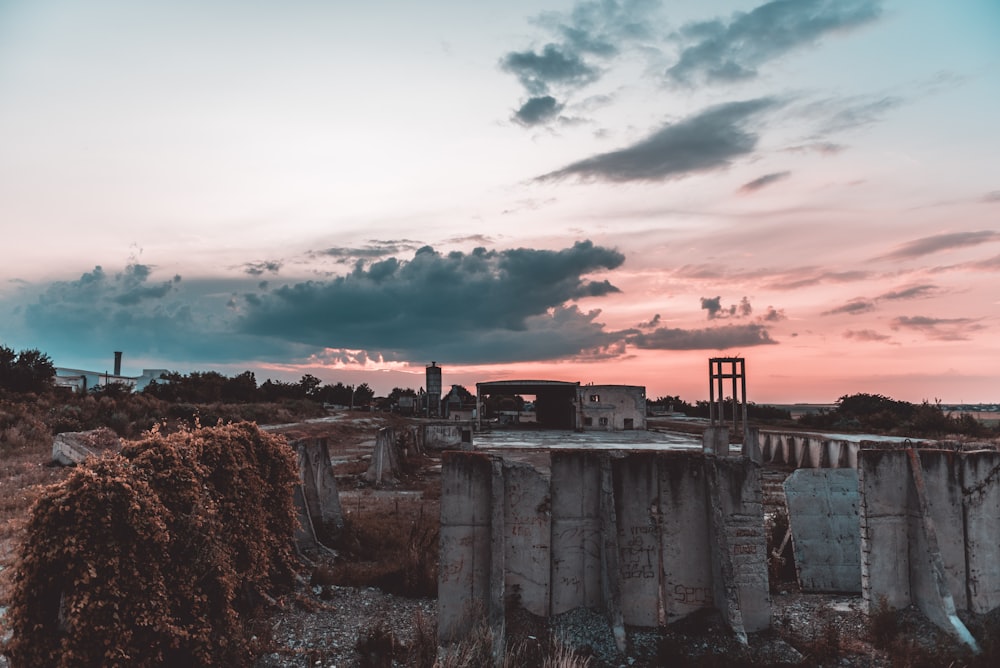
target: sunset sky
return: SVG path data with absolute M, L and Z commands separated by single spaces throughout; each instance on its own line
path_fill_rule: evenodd
M 57 366 L 106 370 L 120 349 L 126 376 L 143 369 L 255 371 L 258 381 L 314 374 L 327 382 L 367 383 L 378 392 L 424 385 L 424 366 L 437 360 L 446 385 L 517 377 L 646 385 L 649 397 L 675 393 L 690 401 L 707 398 L 709 357 L 746 357 L 748 399 L 759 403 L 830 402 L 845 394 L 870 391 L 909 401 L 1000 402 L 1000 4 L 995 0 L 531 1 L 150 0 L 0 0 L 0 345 L 46 351 Z

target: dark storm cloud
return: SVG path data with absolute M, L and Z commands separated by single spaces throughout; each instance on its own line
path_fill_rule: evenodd
M 790 171 L 784 171 L 767 174 L 744 184 L 740 189 L 741 192 L 748 193 L 756 191 L 774 183 L 785 179 L 789 177 L 791 173 Z
M 891 329 L 896 330 L 908 329 L 917 331 L 934 340 L 949 341 L 957 341 L 968 340 L 972 333 L 986 329 L 977 320 L 968 318 L 938 318 L 922 316 L 901 316 L 892 320 L 890 324 Z
M 676 328 L 660 328 L 648 333 L 634 334 L 627 339 L 628 343 L 642 349 L 673 350 L 722 350 L 730 348 L 778 344 L 770 336 L 766 328 L 758 324 L 745 324 L 720 327 L 687 330 Z
M 549 95 L 529 98 L 514 114 L 514 120 L 523 125 L 529 126 L 546 123 L 556 117 L 562 110 L 564 105 L 559 104 L 556 99 Z
M 873 300 L 858 298 L 838 307 L 822 312 L 821 315 L 828 315 L 843 314 L 856 315 L 872 311 L 877 307 Z
M 690 117 L 664 127 L 647 138 L 627 148 L 594 156 L 569 165 L 557 171 L 541 176 L 538 180 L 556 180 L 573 176 L 586 180 L 594 179 L 615 182 L 640 181 L 659 181 L 687 176 L 693 173 L 726 168 L 734 158 L 750 154 L 757 145 L 758 135 L 745 127 L 755 116 L 778 103 L 773 99 L 761 98 L 752 100 L 727 103 L 708 108 Z
M 941 251 L 973 246 L 981 244 L 1000 240 L 1000 233 L 992 230 L 980 230 L 982 231 L 949 233 L 920 238 L 901 245 L 895 250 L 876 259 L 891 259 L 902 260 L 918 258 Z
M 741 318 L 748 317 L 752 314 L 753 310 L 748 298 L 744 296 L 738 305 L 734 304 L 727 307 L 722 307 L 720 295 L 713 298 L 700 298 L 701 309 L 706 310 L 708 319 Z
M 661 321 L 661 316 L 658 312 L 649 322 L 639 323 L 636 327 L 640 329 L 652 329 L 657 328 Z
M 577 2 L 569 12 L 545 12 L 533 20 L 549 34 L 549 42 L 540 50 L 511 51 L 500 59 L 500 67 L 517 77 L 530 99 L 523 103 L 512 119 L 524 126 L 540 125 L 557 119 L 564 104 L 555 97 L 568 95 L 600 79 L 604 72 L 603 66 L 619 55 L 626 47 L 654 37 L 655 15 L 661 5 L 657 0 L 602 0 Z
M 480 247 L 469 253 L 454 251 L 444 255 L 426 246 L 418 249 L 410 260 L 390 258 L 364 266 L 359 262 L 351 273 L 325 282 L 312 281 L 284 286 L 261 297 L 258 304 L 249 304 L 240 324 L 241 332 L 323 347 L 359 349 L 422 358 L 445 349 L 453 362 L 491 362 L 503 359 L 542 359 L 579 354 L 582 350 L 607 345 L 616 338 L 595 321 L 597 312 L 584 313 L 566 306 L 568 301 L 618 291 L 607 281 L 587 281 L 585 274 L 617 268 L 624 260 L 622 253 L 584 241 L 559 251 L 524 249 L 492 251 Z
M 678 33 L 682 48 L 678 62 L 667 70 L 667 77 L 678 83 L 690 84 L 700 81 L 711 83 L 727 83 L 757 77 L 759 66 L 797 48 L 812 44 L 826 35 L 859 27 L 875 20 L 881 14 L 881 3 L 877 0 L 773 0 L 745 13 L 737 12 L 727 19 L 717 19 L 687 24 Z
M 72 361 L 58 355 L 61 350 L 73 350 L 75 355 L 103 357 L 110 350 L 124 350 L 131 357 L 150 356 L 187 361 L 211 360 L 217 362 L 260 358 L 269 355 L 289 355 L 294 347 L 284 343 L 262 340 L 233 332 L 228 307 L 234 292 L 245 292 L 249 279 L 222 281 L 182 281 L 179 275 L 164 281 L 151 281 L 151 267 L 133 264 L 120 273 L 110 276 L 99 266 L 74 281 L 59 281 L 30 289 L 34 297 L 25 296 L 22 327 L 39 348 L 52 354 L 57 364 L 70 366 Z

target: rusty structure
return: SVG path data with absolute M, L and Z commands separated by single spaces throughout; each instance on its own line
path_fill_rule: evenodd
M 732 433 L 743 433 L 745 442 L 748 429 L 748 420 L 746 392 L 745 360 L 741 357 L 709 358 L 710 392 L 710 419 L 712 427 L 723 427 L 731 423 Z M 727 401 L 726 392 L 727 381 L 731 381 L 731 394 Z M 727 412 L 727 402 L 730 408 Z

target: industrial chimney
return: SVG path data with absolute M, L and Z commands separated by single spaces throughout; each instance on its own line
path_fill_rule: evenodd
M 114 351 L 114 376 L 121 376 L 121 369 L 122 351 Z

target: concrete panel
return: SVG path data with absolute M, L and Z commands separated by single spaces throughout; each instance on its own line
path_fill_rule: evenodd
M 298 458 L 300 481 L 303 489 L 304 503 L 308 506 L 309 515 L 317 535 L 321 539 L 334 542 L 344 527 L 344 518 L 335 477 L 330 458 L 327 438 L 301 440 L 294 443 Z
M 724 585 L 736 594 L 744 632 L 755 632 L 770 628 L 770 604 L 760 468 L 751 462 L 740 459 L 706 460 L 706 468 L 715 469 L 718 481 L 718 498 L 709 501 L 720 504 L 723 520 L 721 533 L 725 541 L 723 548 L 732 565 L 732 578 Z
M 764 534 L 759 468 L 747 460 L 720 458 L 705 458 L 706 483 L 712 543 L 709 550 L 713 569 L 713 591 L 715 604 L 727 622 L 745 645 L 747 633 L 768 628 L 770 620 L 770 604 L 767 586 L 766 549 Z
M 860 450 L 859 455 L 859 475 L 862 583 L 862 593 L 869 612 L 874 612 L 882 597 L 893 610 L 910 605 L 909 552 L 911 477 L 905 456 L 882 450 Z
M 937 535 L 937 542 L 943 563 L 946 583 L 957 607 L 967 609 L 966 582 L 966 565 L 962 489 L 962 470 L 960 454 L 950 451 L 920 450 L 919 455 L 931 518 Z
M 1000 558 L 1000 486 L 1000 454 L 992 450 L 965 454 L 961 460 L 965 515 L 965 544 L 967 557 L 967 592 L 969 609 L 977 613 L 986 613 L 1000 606 L 1000 572 L 997 568 Z
M 504 482 L 505 562 L 505 586 L 508 596 L 517 596 L 523 608 L 535 615 L 547 616 L 549 612 L 551 563 L 550 544 L 552 534 L 551 517 L 550 478 L 528 464 L 518 463 L 505 463 L 503 468 Z
M 492 465 L 489 457 L 472 453 L 448 452 L 442 457 L 442 481 L 438 625 L 440 638 L 444 643 L 465 635 L 477 618 L 486 612 L 489 606 L 491 563 L 491 482 Z
M 861 592 L 858 473 L 851 469 L 798 469 L 785 480 L 784 488 L 792 533 L 792 541 L 799 584 L 804 592 Z
M 702 550 L 711 545 L 708 503 L 706 497 L 703 457 L 679 453 L 663 453 L 657 457 L 657 471 L 659 479 L 659 509 L 661 532 L 661 550 L 663 565 L 662 586 L 667 622 L 671 623 L 701 609 L 714 607 L 712 560 L 704 557 Z
M 655 453 L 636 453 L 626 458 L 612 461 L 620 575 L 623 601 L 627 602 L 622 611 L 624 623 L 637 626 L 654 627 L 660 623 L 660 584 L 661 561 L 659 530 L 656 513 L 659 494 Z
M 601 542 L 600 521 L 600 470 L 597 455 L 592 453 L 553 451 L 551 455 L 551 495 L 552 505 L 551 528 L 551 612 L 554 616 L 579 607 L 595 608 L 602 606 L 600 546 Z

